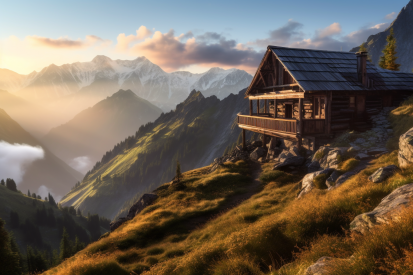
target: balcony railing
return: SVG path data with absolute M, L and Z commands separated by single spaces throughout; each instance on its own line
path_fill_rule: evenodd
M 296 119 L 290 119 L 272 118 L 252 116 L 242 115 L 238 115 L 238 124 L 241 124 L 250 126 L 278 132 L 282 132 L 290 134 L 297 134 L 297 123 Z

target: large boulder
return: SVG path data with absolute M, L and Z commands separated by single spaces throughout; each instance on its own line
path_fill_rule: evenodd
M 324 256 L 325 257 L 322 257 L 315 263 L 306 269 L 304 275 L 323 275 L 332 274 L 331 272 L 335 265 L 342 264 L 346 264 L 351 261 L 348 259 L 341 259 Z
M 382 199 L 381 203 L 372 211 L 358 215 L 350 224 L 350 230 L 356 232 L 364 234 L 372 228 L 377 225 L 387 223 L 393 219 L 398 219 L 400 211 L 411 202 L 411 200 L 413 197 L 413 183 L 411 183 L 398 188 L 386 197 Z
M 326 181 L 326 184 L 328 188 L 331 188 L 336 185 L 335 184 L 338 179 L 338 178 L 343 174 L 336 170 L 329 176 L 329 177 Z
M 398 159 L 400 168 L 406 168 L 408 165 L 413 164 L 413 128 L 409 130 L 404 134 L 400 136 L 399 142 L 399 146 Z
M 308 172 L 313 172 L 322 169 L 332 168 L 336 169 L 342 161 L 344 153 L 345 155 L 349 149 L 348 147 L 329 147 L 321 146 L 314 155 L 311 162 L 308 167 Z
M 257 147 L 250 155 L 250 158 L 254 160 L 257 160 L 265 155 L 266 151 L 265 149 L 261 147 Z
M 373 173 L 368 179 L 374 183 L 380 183 L 384 181 L 386 179 L 391 176 L 397 171 L 398 167 L 394 165 L 388 165 L 390 166 L 382 167 L 380 168 Z
M 278 161 L 273 168 L 273 170 L 279 169 L 279 168 L 287 166 L 299 166 L 303 164 L 305 160 L 305 158 L 304 157 L 300 155 L 299 149 L 296 147 L 290 147 L 289 150 L 285 150 L 280 153 L 277 160 Z
M 148 193 L 150 194 L 145 194 L 130 208 L 126 217 L 122 217 L 117 220 L 110 223 L 110 227 L 111 231 L 113 231 L 127 221 L 132 219 L 145 208 L 154 202 L 158 197 L 156 194 Z
M 359 166 L 354 169 L 351 171 L 345 173 L 338 177 L 336 181 L 335 180 L 335 184 L 330 187 L 329 186 L 329 190 L 334 189 L 338 187 L 344 183 L 346 181 L 353 176 L 357 174 L 362 170 L 365 168 L 364 165 L 363 166 Z
M 327 175 L 331 174 L 332 171 L 333 173 L 333 169 L 326 169 L 324 170 L 315 172 L 305 175 L 302 181 L 302 186 L 297 196 L 297 198 L 301 198 L 302 197 L 306 194 L 310 192 L 315 188 L 314 179 L 318 176 L 322 174 L 327 174 Z

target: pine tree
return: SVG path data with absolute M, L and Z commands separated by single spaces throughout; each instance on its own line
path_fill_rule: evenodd
M 6 181 L 6 186 L 9 190 L 17 192 L 17 186 L 13 179 L 7 178 Z
M 182 177 L 181 170 L 181 169 L 179 161 L 177 161 L 176 174 L 176 178 L 179 183 Z
M 80 241 L 78 237 L 79 236 L 76 236 L 75 241 L 74 247 L 73 250 L 73 254 L 75 254 L 80 251 L 84 249 L 85 248 L 85 244 L 81 242 Z
M 52 195 L 49 193 L 48 196 L 48 200 L 51 205 L 55 207 L 57 207 L 57 205 Z
M 20 272 L 21 267 L 19 263 L 19 256 L 11 250 L 10 243 L 9 235 L 8 233 L 4 228 L 4 222 L 1 218 L 0 221 L 0 258 L 1 262 L 0 267 L 0 274 L 16 275 L 21 273 Z
M 17 212 L 13 211 L 11 211 L 10 214 L 10 224 L 13 229 L 17 229 L 20 225 L 19 216 Z
M 1 179 L 0 184 L 4 186 L 5 186 L 5 182 L 4 179 Z
M 10 237 L 10 248 L 12 252 L 16 255 L 17 255 L 18 261 L 19 261 L 18 268 L 19 269 L 18 272 L 20 275 L 23 271 L 24 264 L 23 259 L 23 257 L 19 249 L 13 234 L 11 232 Z
M 389 70 L 395 71 L 399 71 L 400 69 L 400 64 L 395 63 L 397 58 L 399 58 L 395 55 L 397 54 L 396 47 L 396 40 L 394 36 L 394 32 L 392 27 L 386 40 L 387 44 L 383 50 L 384 51 L 382 51 L 384 55 L 380 57 L 379 66 L 382 68 Z
M 368 53 L 368 51 L 366 47 L 365 46 L 365 42 L 361 44 L 359 50 L 361 52 L 366 52 Z M 367 60 L 370 62 L 372 62 L 371 56 L 369 54 L 367 56 Z
M 29 189 L 27 194 L 29 198 L 30 196 L 31 198 L 31 194 Z
M 60 261 L 63 262 L 63 261 L 71 256 L 71 250 L 72 252 L 71 244 L 69 239 L 69 235 L 67 233 L 66 228 L 63 228 L 63 233 L 60 245 Z

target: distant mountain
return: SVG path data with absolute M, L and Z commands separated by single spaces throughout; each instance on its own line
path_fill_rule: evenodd
M 148 101 L 141 98 L 135 94 L 130 90 L 120 90 L 111 96 L 101 101 L 92 107 L 81 112 L 68 122 L 51 130 L 44 138 L 43 141 L 54 153 L 68 163 L 72 163 L 76 159 L 90 162 L 92 165 L 100 159 L 103 154 L 119 141 L 128 136 L 134 135 L 140 126 L 158 118 L 162 111 Z M 80 171 L 86 173 L 91 167 L 84 163 L 82 167 L 78 167 Z
M 183 171 L 209 165 L 213 159 L 222 155 L 227 147 L 232 146 L 240 136 L 240 130 L 236 125 L 237 112 L 247 111 L 248 103 L 244 98 L 245 89 L 236 95 L 231 95 L 221 101 L 215 96 L 205 98 L 201 92 L 192 91 L 185 101 L 177 105 L 175 110 L 162 115 L 154 122 L 141 127 L 136 135 L 119 143 L 109 152 L 104 155 L 101 161 L 97 163 L 91 173 L 87 174 L 79 186 L 70 191 L 60 202 L 65 206 L 70 206 L 111 218 L 115 217 L 118 212 L 126 207 L 137 197 L 143 192 L 149 192 L 165 182 L 170 181 L 174 174 L 177 160 L 179 160 Z
M 408 72 L 412 72 L 413 66 L 413 57 L 412 53 L 413 43 L 413 34 L 412 30 L 413 22 L 413 0 L 410 0 L 408 4 L 401 10 L 397 17 L 386 30 L 375 35 L 371 35 L 366 42 L 366 47 L 372 58 L 374 64 L 378 65 L 380 56 L 382 55 L 382 51 L 387 43 L 386 39 L 390 32 L 390 29 L 393 28 L 397 44 L 397 53 L 398 59 L 395 61 L 401 65 L 401 71 Z M 358 52 L 359 46 L 350 50 L 353 52 Z
M 29 75 L 23 76 L 7 70 L 0 70 L 0 88 L 16 94 L 27 100 L 39 102 L 43 104 L 47 103 L 54 108 L 55 116 L 61 117 L 62 121 L 69 119 L 78 112 L 91 106 L 120 89 L 129 89 L 142 98 L 151 102 L 165 111 L 173 110 L 176 105 L 184 100 L 192 89 L 201 90 L 206 96 L 215 95 L 221 99 L 248 86 L 253 77 L 244 71 L 236 69 L 225 70 L 218 68 L 213 68 L 204 73 L 198 74 L 182 71 L 167 73 L 144 57 L 140 57 L 133 60 L 113 60 L 108 57 L 99 55 L 90 62 L 79 62 L 57 66 L 53 64 Z
M 18 184 L 18 188 L 26 193 L 29 188 L 32 192 L 38 193 L 39 188 L 42 186 L 43 190 L 47 192 L 47 190 L 54 194 L 56 198 L 60 197 L 67 193 L 76 183 L 76 182 L 82 178 L 82 174 L 70 167 L 64 162 L 53 154 L 49 149 L 44 146 L 37 140 L 27 132 L 4 111 L 5 110 L 0 109 L 0 141 L 4 141 L 10 144 L 26 144 L 32 146 L 40 146 L 44 151 L 44 158 L 36 160 L 26 167 L 24 167 L 25 172 L 21 182 Z M 0 156 L 4 158 L 4 154 Z M 11 169 L 15 169 L 15 167 L 11 167 Z M 22 157 L 25 157 L 24 153 Z
M 19 97 L 6 91 L 0 90 L 0 108 L 4 109 L 7 113 L 11 115 L 21 126 L 32 134 L 37 138 L 44 135 L 56 122 L 52 115 L 51 116 L 51 111 L 44 107 L 42 107 L 37 104 L 30 102 Z

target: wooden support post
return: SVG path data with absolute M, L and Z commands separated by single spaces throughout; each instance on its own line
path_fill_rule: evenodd
M 274 102 L 274 108 L 275 106 L 274 113 L 274 118 L 277 118 L 277 99 L 275 99 Z
M 258 98 L 257 103 L 257 114 L 261 113 L 260 112 L 260 101 Z
M 301 149 L 302 145 L 302 139 L 301 134 L 299 135 L 297 135 L 297 148 L 300 149 Z
M 242 129 L 242 148 L 245 152 L 246 148 L 246 136 L 245 129 Z
M 252 100 L 249 100 L 249 115 L 252 116 L 253 110 L 253 104 Z
M 331 114 L 332 96 L 332 92 L 330 91 L 328 91 L 327 94 L 325 110 L 325 131 L 327 135 L 330 135 L 331 133 Z
M 265 148 L 266 146 L 266 139 L 267 135 L 263 134 L 262 137 L 262 147 Z
M 303 100 L 301 97 L 299 100 L 299 107 L 298 105 L 299 111 L 298 109 L 299 113 L 299 118 L 298 131 L 301 136 L 303 135 Z
M 264 113 L 267 114 L 268 113 L 267 106 L 267 99 L 265 99 L 264 102 Z

